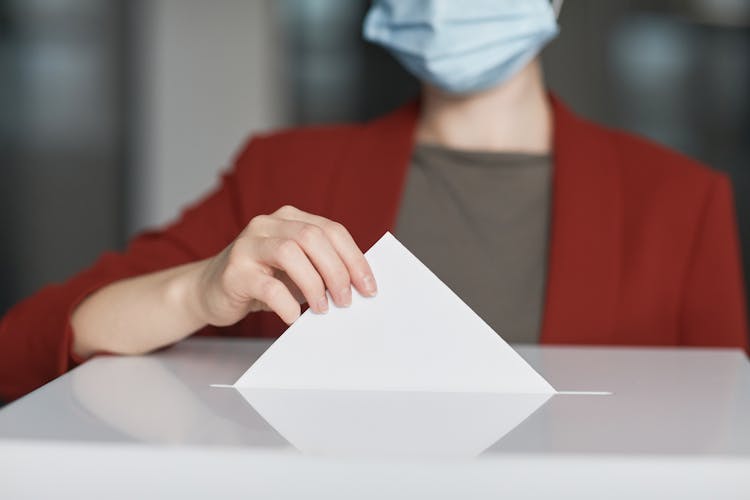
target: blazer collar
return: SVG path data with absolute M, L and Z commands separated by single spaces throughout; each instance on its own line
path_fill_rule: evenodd
M 546 343 L 568 342 L 574 338 L 577 343 L 613 343 L 620 281 L 622 241 L 622 197 L 617 154 L 610 134 L 603 129 L 574 115 L 556 97 L 551 96 L 554 118 L 554 165 L 551 226 L 550 231 L 546 297 L 541 340 Z
M 603 129 L 576 116 L 554 96 L 550 95 L 554 118 L 553 156 L 554 160 L 553 192 L 545 307 L 541 339 L 545 343 L 562 343 L 575 339 L 577 343 L 605 343 L 613 341 L 618 286 L 620 279 L 622 201 L 617 157 L 609 134 Z M 419 102 L 412 102 L 381 118 L 363 125 L 350 138 L 337 178 L 331 210 L 350 231 L 363 249 L 369 248 L 385 231 L 394 229 L 414 145 L 415 128 L 419 111 Z
M 334 195 L 331 210 L 339 222 L 348 228 L 355 240 L 363 250 L 368 248 L 380 238 L 385 231 L 392 231 L 395 224 L 414 145 L 414 137 L 420 104 L 415 100 L 380 118 L 357 127 L 345 145 L 346 150 L 339 167 L 339 171 L 332 191 Z

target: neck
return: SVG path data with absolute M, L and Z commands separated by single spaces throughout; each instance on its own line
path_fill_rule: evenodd
M 552 126 L 551 111 L 544 86 L 540 63 L 534 60 L 509 80 L 501 85 L 481 92 L 467 95 L 452 95 L 426 84 L 423 90 L 421 115 L 417 127 L 417 142 L 422 143 L 436 144 L 454 149 L 545 154 L 550 153 L 552 140 Z

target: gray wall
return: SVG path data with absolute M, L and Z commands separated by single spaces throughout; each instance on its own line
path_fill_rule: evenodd
M 132 31 L 134 82 L 133 104 L 135 108 L 133 154 L 128 220 L 128 232 L 163 223 L 175 217 L 181 206 L 194 200 L 215 184 L 219 171 L 229 166 L 233 155 L 251 133 L 276 127 L 286 121 L 285 88 L 278 61 L 283 54 L 272 0 L 225 0 L 208 2 L 203 0 L 151 0 L 140 2 L 132 14 L 135 20 Z

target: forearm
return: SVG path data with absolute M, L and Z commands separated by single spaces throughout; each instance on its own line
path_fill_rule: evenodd
M 212 258 L 150 274 L 115 282 L 95 292 L 78 306 L 72 315 L 73 353 L 85 358 L 100 350 L 121 354 L 136 354 L 145 353 L 180 340 L 208 324 L 219 326 L 234 324 L 252 311 L 272 310 L 289 325 L 300 316 L 300 302 L 304 300 L 317 312 L 324 313 L 328 310 L 327 289 L 338 307 L 345 307 L 351 303 L 352 283 L 364 296 L 376 295 L 377 286 L 367 261 L 346 229 L 333 221 L 285 205 L 271 215 L 256 216 L 232 243 Z
M 123 354 L 138 354 L 145 353 L 178 341 L 206 325 L 199 313 L 195 296 L 200 269 L 205 263 L 201 261 L 149 274 L 114 282 L 91 295 L 78 306 L 72 315 L 73 341 L 73 351 L 77 355 L 84 358 L 101 351 Z

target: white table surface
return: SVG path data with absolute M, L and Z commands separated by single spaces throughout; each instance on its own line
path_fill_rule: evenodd
M 146 357 L 99 357 L 0 410 L 0 498 L 406 498 L 531 498 L 750 498 L 750 363 L 740 350 L 537 347 L 519 346 L 517 351 L 558 390 L 607 391 L 612 395 L 556 395 L 545 401 L 476 394 L 260 391 L 249 401 L 234 389 L 210 387 L 214 384 L 232 384 L 270 343 L 235 339 L 193 339 Z

